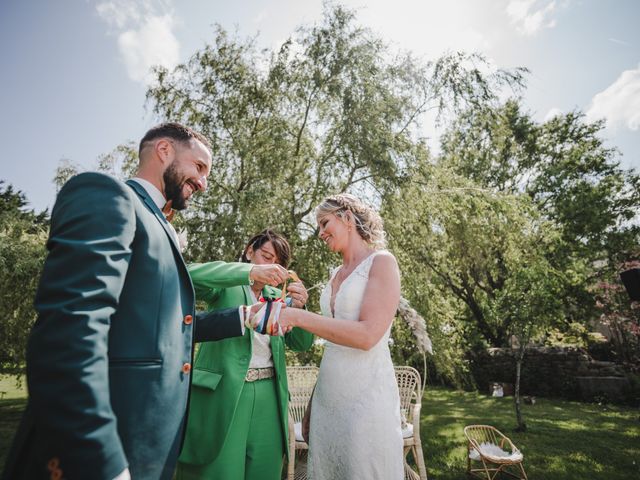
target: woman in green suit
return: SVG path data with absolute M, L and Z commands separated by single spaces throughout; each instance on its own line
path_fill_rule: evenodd
M 280 480 L 284 455 L 288 453 L 288 390 L 284 346 L 300 352 L 310 348 L 313 342 L 313 335 L 295 327 L 283 337 L 262 335 L 248 328 L 242 337 L 202 344 L 196 356 L 187 428 L 177 473 L 177 480 L 207 479 L 258 480 Z M 242 263 L 213 262 L 188 266 L 198 299 L 206 301 L 210 310 L 242 305 L 250 305 L 267 298 L 278 298 L 281 292 L 267 283 L 278 284 L 286 277 L 286 268 L 290 259 L 290 248 L 286 239 L 268 228 L 253 237 L 248 243 L 242 255 Z M 293 282 L 286 288 L 293 307 L 303 307 L 307 299 L 307 291 L 300 282 Z

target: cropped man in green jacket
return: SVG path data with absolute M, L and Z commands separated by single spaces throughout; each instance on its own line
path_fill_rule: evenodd
M 287 453 L 288 435 L 288 392 L 284 346 L 300 352 L 310 348 L 313 342 L 313 334 L 295 328 L 283 337 L 267 337 L 248 329 L 243 336 L 216 342 L 202 344 L 196 358 L 193 375 L 193 383 L 185 442 L 179 461 L 177 479 L 241 479 L 280 480 L 283 456 Z M 243 263 L 213 262 L 188 266 L 198 299 L 206 301 L 210 310 L 254 303 L 258 300 L 280 297 L 281 291 L 268 285 L 275 278 L 284 279 L 287 275 L 285 268 L 289 261 L 290 249 L 287 240 L 271 230 L 266 230 L 250 239 L 243 255 Z M 291 283 L 287 291 L 294 307 L 303 307 L 308 295 L 302 283 Z

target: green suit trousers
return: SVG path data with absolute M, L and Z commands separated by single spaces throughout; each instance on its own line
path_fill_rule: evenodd
M 283 434 L 279 416 L 273 413 L 278 411 L 278 399 L 276 391 L 276 381 L 274 377 L 253 382 L 245 382 L 238 402 L 237 409 L 226 439 L 218 457 L 211 463 L 203 465 L 193 465 L 181 463 L 177 471 L 176 480 L 223 480 L 227 479 L 266 480 L 280 480 L 285 450 L 282 441 Z

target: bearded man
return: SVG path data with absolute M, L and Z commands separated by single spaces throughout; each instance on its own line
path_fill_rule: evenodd
M 4 479 L 171 479 L 183 438 L 192 372 L 193 343 L 244 335 L 244 316 L 251 313 L 245 306 L 196 316 L 193 287 L 179 248 L 177 235 L 161 210 L 186 208 L 195 193 L 205 190 L 212 163 L 210 145 L 204 136 L 180 124 L 166 123 L 150 129 L 139 144 L 140 165 L 136 177 L 125 183 L 100 173 L 83 173 L 69 180 L 59 193 L 52 214 L 47 256 L 35 301 L 38 317 L 28 342 L 27 361 L 28 404 L 5 468 Z M 285 280 L 274 276 L 272 283 Z

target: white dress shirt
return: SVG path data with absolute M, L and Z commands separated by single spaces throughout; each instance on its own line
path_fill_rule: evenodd
M 137 183 L 144 188 L 151 198 L 157 207 L 162 211 L 167 201 L 165 197 L 161 191 L 154 185 L 150 182 L 144 179 L 137 177 L 130 179 Z M 168 222 L 169 227 L 173 235 L 176 245 L 180 246 L 180 242 L 178 234 L 172 224 Z
M 252 352 L 249 368 L 265 368 L 274 366 L 270 342 L 270 336 L 258 333 L 254 329 L 253 333 Z M 257 303 L 258 301 L 252 289 L 250 288 L 251 297 L 253 302 Z

